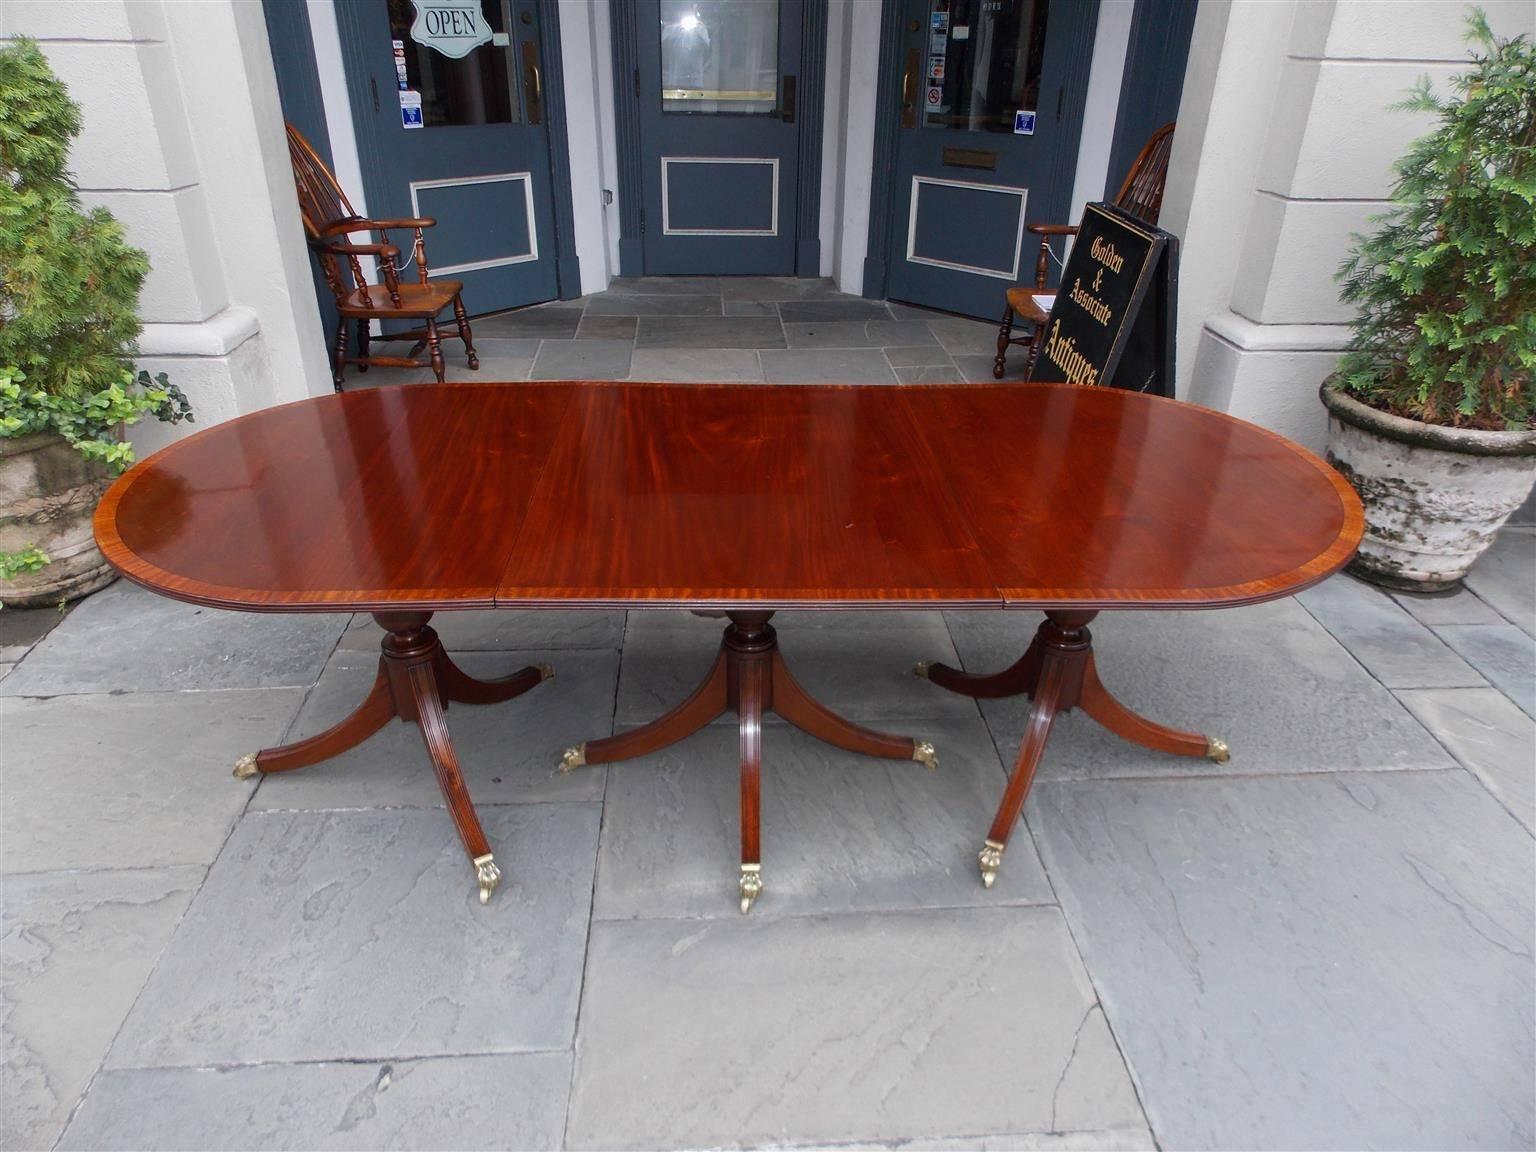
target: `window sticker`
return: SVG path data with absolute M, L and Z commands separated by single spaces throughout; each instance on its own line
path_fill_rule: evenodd
M 1031 135 L 1035 133 L 1037 114 L 1032 110 L 1019 110 L 1015 112 L 1013 134 Z
M 399 91 L 399 100 L 401 115 L 402 127 L 406 129 L 419 129 L 424 127 L 421 94 L 417 91 L 408 89 Z

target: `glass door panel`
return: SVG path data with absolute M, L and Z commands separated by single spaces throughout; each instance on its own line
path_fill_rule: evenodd
M 771 115 L 777 107 L 779 0 L 660 0 L 662 109 L 667 113 L 726 113 Z

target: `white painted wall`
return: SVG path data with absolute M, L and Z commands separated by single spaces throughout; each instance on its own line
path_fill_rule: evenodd
M 604 18 L 600 44 L 596 6 L 586 0 L 560 0 L 559 11 L 569 164 L 574 225 L 574 243 L 580 266 L 582 295 L 604 290 L 612 274 L 603 200 L 606 182 L 603 128 L 599 115 L 602 97 L 599 75 L 602 65 L 607 64 L 611 94 L 611 52 L 602 50 L 607 44 L 607 4 L 602 5 Z
M 84 203 L 108 207 L 123 223 L 130 241 L 147 251 L 152 266 L 141 299 L 140 367 L 168 373 L 190 396 L 200 427 L 256 408 L 330 390 L 319 332 L 261 10 L 232 0 L 182 4 L 151 0 L 99 0 L 89 5 L 9 0 L 0 7 L 0 35 L 35 36 L 82 110 L 84 128 L 70 157 Z M 189 430 L 147 422 L 135 428 L 134 440 L 142 451 Z
M 1327 424 L 1315 393 L 1348 340 L 1350 310 L 1340 301 L 1333 275 L 1348 251 L 1350 233 L 1369 230 L 1369 216 L 1388 209 L 1393 162 L 1429 124 L 1422 115 L 1389 110 L 1421 74 L 1441 84 L 1465 62 L 1464 5 L 1434 0 L 1276 0 L 1266 3 L 1203 1 L 1198 12 L 1161 223 L 1183 239 L 1179 333 L 1178 395 L 1260 422 L 1315 448 L 1322 445 Z M 1495 30 L 1504 35 L 1536 32 L 1536 6 L 1526 0 L 1492 0 L 1484 5 Z
M 1083 129 L 1080 141 L 1068 223 L 1079 221 L 1086 203 L 1103 199 L 1114 136 L 1135 0 L 1101 0 L 1096 30 L 1085 102 Z M 1024 265 L 1032 269 L 1032 264 L 1026 257 Z

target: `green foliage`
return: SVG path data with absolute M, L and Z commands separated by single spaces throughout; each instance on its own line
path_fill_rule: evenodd
M 1343 390 L 1378 409 L 1428 423 L 1486 429 L 1525 429 L 1536 416 L 1536 99 L 1536 51 L 1527 36 L 1497 40 L 1479 9 L 1469 15 L 1467 40 L 1473 45 L 1472 70 L 1455 78 L 1450 98 L 1435 97 L 1426 76 L 1397 108 L 1436 114 L 1436 129 L 1413 143 L 1398 164 L 1392 211 L 1372 220 L 1381 228 L 1371 237 L 1354 236 L 1356 248 L 1340 270 L 1343 298 L 1359 307 L 1350 349 L 1341 360 L 1338 379 Z
M 20 38 L 0 47 L 0 364 L 12 369 L 0 376 L 0 437 L 50 430 L 63 435 L 87 457 L 120 466 L 131 459 L 131 450 L 119 441 L 118 428 L 147 414 L 176 419 L 189 416 L 184 397 L 161 377 L 154 383 L 143 373 L 135 380 L 132 359 L 139 330 L 138 295 L 149 265 L 144 253 L 126 243 L 119 223 L 103 208 L 84 213 L 65 167 L 70 142 L 80 129 L 79 111 L 33 41 Z
M 161 373 L 153 379 L 142 370 L 135 379 L 131 369 L 95 392 L 52 393 L 32 385 L 30 379 L 14 368 L 0 367 L 0 437 L 15 437 L 46 432 L 60 435 L 87 459 L 98 461 L 119 472 L 134 461 L 133 447 L 119 436 L 119 429 L 149 414 L 168 423 L 194 420 L 186 396 Z
M 36 547 L 29 547 L 18 552 L 0 552 L 0 580 L 12 580 L 21 575 L 39 571 L 49 563 L 49 557 Z

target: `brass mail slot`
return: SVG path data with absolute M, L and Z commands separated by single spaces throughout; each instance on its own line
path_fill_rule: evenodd
M 998 153 L 994 151 L 951 147 L 945 147 L 942 156 L 942 163 L 947 166 L 951 166 L 995 171 L 997 166 Z

